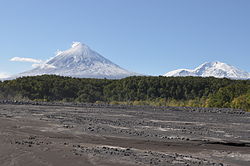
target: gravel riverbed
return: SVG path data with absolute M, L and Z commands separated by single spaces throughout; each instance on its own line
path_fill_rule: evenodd
M 175 166 L 208 165 L 220 166 L 225 165 L 242 166 L 246 166 L 250 165 L 250 114 L 241 110 L 211 108 L 167 107 L 133 106 L 115 106 L 109 105 L 87 104 L 34 103 L 6 102 L 0 101 L 0 165 L 5 166 L 15 165 L 24 166 L 43 166 L 47 165 L 54 166 L 71 166 L 117 165 L 124 166 L 151 165 L 160 166 L 171 165 Z

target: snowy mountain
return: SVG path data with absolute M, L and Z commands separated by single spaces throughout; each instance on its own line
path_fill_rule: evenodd
M 58 52 L 55 57 L 41 64 L 34 64 L 35 68 L 29 71 L 21 73 L 15 77 L 26 76 L 31 76 L 47 74 L 52 74 L 64 76 L 68 76 L 82 78 L 104 78 L 117 79 L 135 75 L 139 75 L 128 71 L 120 67 L 89 48 L 88 46 L 83 44 L 79 42 L 74 42 L 71 48 L 67 50 Z
M 189 69 L 180 69 L 168 72 L 169 73 L 164 74 L 164 76 L 196 76 L 207 77 L 211 76 L 219 78 L 223 78 L 242 79 L 250 79 L 250 73 L 246 72 L 228 64 L 216 61 L 217 62 L 208 62 L 204 63 L 193 70 Z

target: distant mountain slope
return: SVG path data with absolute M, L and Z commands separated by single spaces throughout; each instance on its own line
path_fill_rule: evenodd
M 211 76 L 219 78 L 223 78 L 242 79 L 249 79 L 250 77 L 250 73 L 246 72 L 228 64 L 216 61 L 217 62 L 207 62 L 199 66 L 193 70 L 189 69 L 180 69 L 168 72 L 169 73 L 164 74 L 164 76 L 196 76 L 207 77 Z
M 71 48 L 65 51 L 59 52 L 56 56 L 45 63 L 40 65 L 37 67 L 29 71 L 21 73 L 15 77 L 26 76 L 31 76 L 47 74 L 53 74 L 63 76 L 68 76 L 82 78 L 104 78 L 117 79 L 135 75 L 139 75 L 137 73 L 131 72 L 124 69 L 120 67 L 91 49 L 86 45 L 79 42 L 74 42 Z

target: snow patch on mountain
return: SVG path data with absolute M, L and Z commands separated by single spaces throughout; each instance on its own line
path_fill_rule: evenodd
M 211 77 L 223 78 L 242 79 L 249 79 L 250 77 L 250 73 L 246 72 L 235 67 L 231 65 L 217 61 L 215 62 L 207 62 L 202 64 L 193 70 L 189 69 L 179 69 L 172 71 L 171 71 L 163 75 L 166 76 L 193 76 L 208 77 L 213 76 Z

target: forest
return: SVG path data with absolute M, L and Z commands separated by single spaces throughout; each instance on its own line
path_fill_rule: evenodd
M 32 101 L 51 101 L 74 102 L 99 103 L 119 104 L 140 105 L 169 106 L 209 107 L 237 108 L 250 111 L 250 80 L 233 80 L 224 78 L 204 77 L 169 77 L 135 76 L 117 80 L 101 79 L 79 78 L 75 78 L 52 75 L 43 75 L 41 76 L 34 76 L 18 78 L 14 80 L 9 80 L 0 82 L 0 99 L 3 100 Z

